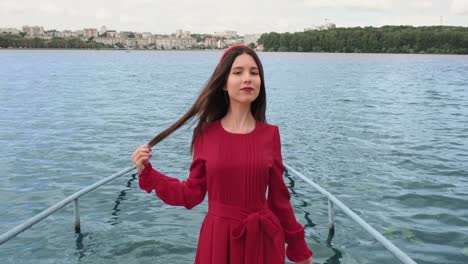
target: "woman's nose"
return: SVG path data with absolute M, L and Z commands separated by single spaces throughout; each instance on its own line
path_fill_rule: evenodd
M 249 73 L 247 73 L 243 75 L 243 81 L 246 82 L 250 82 L 252 77 L 251 78 L 251 74 Z

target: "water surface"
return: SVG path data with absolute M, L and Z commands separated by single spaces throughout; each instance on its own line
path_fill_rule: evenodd
M 465 56 L 284 53 L 259 53 L 265 68 L 268 104 L 267 120 L 280 127 L 284 161 L 334 194 L 358 214 L 419 263 L 468 263 L 468 131 L 468 60 Z M 131 165 L 130 156 L 134 149 L 168 126 L 188 110 L 215 67 L 221 53 L 200 51 L 161 51 L 1 50 L 0 55 L 0 212 L 0 233 L 5 232 L 78 190 Z M 73 233 L 73 206 L 68 206 L 0 247 L 0 263 L 191 263 L 194 259 L 199 229 L 207 208 L 206 201 L 190 211 L 166 205 L 155 197 L 140 190 L 135 175 L 128 174 L 80 199 L 82 234 Z M 372 263 L 391 264 L 399 262 L 368 234 L 338 210 L 336 217 L 336 235 L 331 245 L 327 245 L 328 220 L 327 201 L 300 179 L 288 173 L 285 180 L 292 194 L 292 203 L 298 220 L 306 226 L 307 243 L 315 252 L 314 263 Z M 166 174 L 182 179 L 187 178 L 190 161 L 189 148 L 191 128 L 187 126 L 172 135 L 154 149 L 153 164 Z

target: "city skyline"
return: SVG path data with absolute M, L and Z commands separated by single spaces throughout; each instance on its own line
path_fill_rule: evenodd
M 100 28 L 103 24 L 109 29 L 120 31 L 151 32 L 155 34 L 170 34 L 181 28 L 196 33 L 210 34 L 217 31 L 233 30 L 241 34 L 276 32 L 294 32 L 322 24 L 327 20 L 334 23 L 339 27 L 398 25 L 428 26 L 435 25 L 468 26 L 468 0 L 325 0 L 283 0 L 269 1 L 263 0 L 252 2 L 245 0 L 238 0 L 234 2 L 207 0 L 194 1 L 188 0 L 171 1 L 167 0 L 99 1 L 83 0 L 79 2 L 67 0 L 62 1 L 50 0 L 33 1 L 29 0 L 0 0 L 0 26 L 19 28 L 25 25 L 38 25 L 48 29 L 65 30 L 80 30 L 84 28 Z

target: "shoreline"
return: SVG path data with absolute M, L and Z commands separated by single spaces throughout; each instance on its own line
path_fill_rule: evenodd
M 4 50 L 29 50 L 27 51 L 35 50 L 52 51 L 56 50 L 67 51 L 78 51 L 82 50 L 93 51 L 108 51 L 145 52 L 152 51 L 150 52 L 159 51 L 163 52 L 170 51 L 178 51 L 182 52 L 187 51 L 201 51 L 205 52 L 216 51 L 222 51 L 225 49 L 137 49 L 115 48 L 89 49 L 83 48 L 0 48 L 0 52 Z M 287 51 L 255 51 L 261 53 L 286 53 L 309 54 L 349 54 L 376 55 L 380 54 L 387 55 L 446 55 L 463 56 L 467 56 L 468 54 L 444 53 L 385 53 L 379 52 L 381 53 L 351 52 L 309 52 Z

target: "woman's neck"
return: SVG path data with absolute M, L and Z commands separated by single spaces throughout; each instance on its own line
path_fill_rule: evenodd
M 231 132 L 241 133 L 253 130 L 255 126 L 255 119 L 251 112 L 250 108 L 250 104 L 248 105 L 240 105 L 234 106 L 231 104 L 229 108 L 228 112 L 221 120 L 223 127 Z

